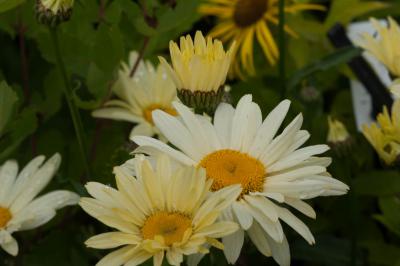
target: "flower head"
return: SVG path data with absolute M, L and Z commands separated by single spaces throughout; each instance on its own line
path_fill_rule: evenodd
M 180 46 L 171 40 L 170 45 L 170 51 L 172 66 L 170 66 L 164 58 L 160 57 L 160 61 L 168 70 L 170 75 L 174 81 L 178 91 L 178 95 L 182 102 L 191 107 L 198 108 L 211 109 L 218 105 L 223 95 L 226 78 L 230 65 L 234 45 L 225 53 L 222 43 L 218 40 L 213 40 L 210 38 L 204 38 L 201 32 L 197 30 L 194 41 L 189 35 L 180 39 Z
M 33 229 L 46 223 L 56 215 L 56 211 L 64 206 L 77 204 L 79 200 L 79 196 L 72 192 L 63 190 L 53 191 L 38 197 L 37 196 L 51 180 L 60 165 L 61 159 L 60 154 L 56 154 L 44 163 L 45 157 L 41 156 L 36 157 L 25 166 L 19 174 L 18 171 L 18 164 L 12 160 L 6 161 L 0 168 L 0 246 L 8 253 L 14 256 L 18 254 L 18 242 L 11 236 L 14 232 Z
M 399 47 L 400 41 L 400 28 L 396 21 L 390 17 L 388 19 L 389 23 L 388 27 L 382 25 L 375 19 L 371 17 L 371 22 L 378 34 L 378 37 L 375 37 L 369 34 L 363 34 L 363 40 L 359 44 L 361 47 L 370 53 L 388 68 L 392 75 L 400 78 L 400 51 Z
M 51 26 L 55 26 L 64 21 L 68 21 L 72 13 L 72 8 L 75 0 L 36 0 L 36 11 L 38 20 L 42 23 Z
M 159 135 L 160 133 L 154 125 L 152 118 L 152 112 L 155 110 L 162 110 L 172 115 L 177 114 L 172 105 L 172 101 L 176 100 L 176 88 L 174 84 L 167 74 L 164 67 L 160 65 L 156 68 L 149 62 L 140 61 L 133 77 L 129 75 L 138 57 L 137 52 L 131 52 L 130 57 L 129 64 L 123 63 L 116 83 L 113 88 L 113 91 L 118 98 L 106 102 L 103 108 L 96 110 L 91 114 L 95 117 L 104 118 L 133 122 L 138 124 L 131 131 L 131 137 L 137 135 L 146 135 L 148 136 Z
M 351 139 L 351 137 L 344 124 L 338 120 L 337 119 L 333 119 L 330 117 L 328 117 L 328 123 L 329 129 L 327 139 L 328 144 L 333 147 L 333 149 L 340 153 L 343 151 L 344 153 L 350 147 Z
M 326 168 L 331 162 L 330 158 L 320 158 L 315 156 L 328 150 L 328 145 L 318 145 L 299 148 L 306 142 L 310 135 L 307 131 L 301 130 L 302 116 L 298 115 L 280 134 L 276 136 L 289 108 L 289 100 L 282 101 L 262 122 L 262 114 L 259 106 L 252 101 L 251 95 L 246 95 L 241 98 L 235 110 L 230 104 L 221 103 L 217 109 L 212 123 L 203 116 L 197 116 L 185 106 L 177 102 L 173 103 L 180 117 L 176 118 L 161 111 L 153 112 L 153 118 L 156 125 L 175 148 L 151 138 L 140 135 L 131 139 L 139 145 L 135 152 L 143 152 L 152 156 L 162 153 L 166 153 L 180 163 L 206 169 L 207 178 L 213 181 L 210 189 L 217 192 L 233 184 L 241 184 L 242 192 L 233 204 L 224 212 L 223 219 L 240 223 L 241 229 L 232 235 L 223 238 L 224 252 L 229 262 L 233 263 L 237 260 L 243 243 L 245 231 L 261 253 L 267 256 L 273 256 L 280 265 L 288 265 L 290 261 L 289 248 L 280 221 L 284 221 L 302 235 L 310 244 L 314 243 L 314 238 L 306 225 L 284 206 L 284 203 L 315 219 L 315 212 L 304 200 L 320 196 L 341 195 L 347 193 L 348 187 L 328 174 Z
M 378 154 L 381 159 L 388 165 L 392 165 L 395 163 L 400 163 L 400 98 L 393 103 L 392 110 L 391 115 L 390 115 L 386 106 L 384 107 L 383 112 L 378 115 L 377 118 L 378 123 L 374 123 L 370 126 L 364 125 L 363 128 L 363 134 L 374 148 Z
M 85 243 L 90 247 L 104 249 L 122 247 L 104 257 L 97 265 L 101 266 L 116 265 L 138 265 L 152 257 L 155 266 L 160 266 L 165 255 L 170 265 L 180 265 L 183 260 L 183 255 L 208 252 L 207 244 L 222 248 L 222 244 L 216 239 L 232 233 L 238 229 L 237 224 L 229 221 L 217 221 L 218 217 L 223 210 L 232 203 L 242 190 L 236 185 L 228 187 L 215 193 L 208 192 L 213 181 L 207 180 L 204 170 L 191 167 L 179 167 L 173 170 L 168 156 L 159 156 L 153 168 L 148 160 L 141 158 L 135 159 L 135 170 L 136 178 L 129 175 L 118 166 L 115 170 L 118 190 L 92 181 L 86 185 L 87 189 L 92 198 L 82 198 L 80 204 L 86 212 L 105 224 L 116 229 L 116 232 L 104 233 L 91 238 Z
M 207 0 L 199 9 L 200 13 L 204 15 L 209 15 L 218 17 L 218 24 L 210 33 L 211 36 L 219 38 L 224 42 L 236 42 L 235 57 L 231 71 L 234 75 L 244 78 L 245 74 L 255 75 L 255 71 L 253 54 L 254 44 L 254 39 L 256 38 L 262 49 L 266 58 L 271 64 L 275 64 L 279 57 L 279 51 L 270 29 L 270 25 L 278 25 L 278 4 L 279 0 L 233 0 L 229 1 Z M 324 10 L 323 6 L 312 4 L 296 3 L 285 6 L 285 12 L 290 13 L 294 13 L 304 10 Z M 289 27 L 285 27 L 286 32 L 294 36 L 297 36 Z

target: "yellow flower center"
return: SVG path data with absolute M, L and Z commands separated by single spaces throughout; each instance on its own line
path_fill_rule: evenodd
M 160 104 L 151 104 L 143 110 L 143 116 L 145 119 L 147 121 L 153 125 L 154 125 L 154 122 L 152 116 L 152 112 L 155 110 L 161 110 L 171 115 L 176 116 L 177 114 L 176 110 L 172 108 L 168 107 L 165 107 Z
M 202 159 L 199 165 L 206 169 L 207 177 L 213 179 L 213 183 L 211 189 L 215 191 L 227 186 L 235 184 L 241 184 L 243 190 L 240 197 L 251 192 L 263 191 L 263 186 L 266 174 L 266 168 L 260 161 L 244 153 L 233 150 L 226 149 L 213 152 Z
M 10 209 L 4 208 L 0 206 L 0 228 L 1 228 L 5 227 L 10 220 L 11 220 L 12 216 L 10 211 L 8 210 Z
M 233 19 L 235 23 L 238 27 L 244 28 L 249 26 L 260 20 L 263 16 L 267 9 L 269 0 L 238 0 L 235 6 L 233 15 Z
M 144 239 L 153 239 L 157 236 L 162 236 L 166 245 L 170 246 L 174 243 L 178 243 L 182 241 L 185 233 L 192 226 L 192 220 L 186 215 L 176 212 L 172 212 L 160 211 L 148 217 L 144 224 L 142 228 L 142 234 Z

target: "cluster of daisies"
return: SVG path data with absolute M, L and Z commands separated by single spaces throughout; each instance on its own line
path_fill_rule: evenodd
M 132 159 L 114 169 L 117 188 L 90 181 L 85 187 L 91 197 L 81 197 L 71 191 L 55 191 L 38 196 L 54 175 L 62 158 L 57 154 L 45 162 L 43 155 L 35 158 L 19 173 L 16 161 L 8 161 L 0 167 L 0 246 L 11 255 L 18 254 L 18 244 L 12 236 L 14 232 L 36 228 L 52 219 L 60 208 L 78 203 L 87 213 L 114 230 L 93 236 L 85 242 L 88 247 L 100 249 L 116 249 L 97 262 L 99 266 L 138 265 L 152 258 L 154 266 L 161 266 L 165 259 L 172 265 L 180 265 L 185 260 L 188 265 L 197 265 L 212 247 L 222 249 L 229 264 L 234 264 L 238 259 L 247 236 L 262 255 L 272 256 L 279 265 L 290 265 L 289 245 L 282 227 L 282 221 L 295 230 L 310 244 L 315 244 L 314 237 L 307 226 L 294 214 L 299 213 L 311 218 L 316 218 L 316 213 L 306 200 L 320 196 L 336 196 L 346 194 L 350 187 L 328 174 L 327 168 L 331 163 L 330 157 L 319 157 L 330 148 L 326 145 L 304 146 L 310 136 L 309 131 L 302 129 L 303 116 L 299 114 L 283 128 L 282 126 L 290 106 L 290 100 L 281 101 L 265 118 L 251 95 L 244 95 L 235 107 L 223 101 L 226 78 L 230 69 L 240 71 L 237 58 L 250 73 L 254 71 L 251 45 L 255 34 L 269 61 L 275 62 L 278 54 L 266 22 L 276 23 L 277 1 L 243 1 L 211 0 L 201 8 L 202 13 L 219 16 L 222 22 L 213 32 L 214 36 L 226 35 L 223 41 L 233 41 L 227 52 L 220 41 L 205 37 L 198 31 L 193 41 L 190 36 L 181 37 L 180 44 L 170 42 L 171 65 L 163 57 L 157 67 L 138 59 L 136 51 L 131 53 L 129 63 L 123 63 L 113 90 L 116 98 L 106 102 L 102 108 L 93 112 L 93 116 L 128 121 L 136 124 L 129 137 L 137 145 Z M 373 125 L 365 134 L 386 162 L 398 159 L 400 148 L 400 104 L 397 100 L 390 116 L 387 110 L 378 118 L 380 126 Z M 379 28 L 382 41 L 366 36 L 365 48 L 373 53 L 396 74 L 398 70 L 394 45 L 400 39 L 398 25 L 392 19 L 389 29 Z M 331 127 L 336 129 L 330 133 L 329 141 L 345 141 L 349 133 L 339 121 L 330 120 Z M 287 13 L 305 9 L 322 9 L 317 5 L 299 4 L 284 9 Z M 258 6 L 258 16 L 248 16 L 249 4 Z M 398 84 L 396 80 L 392 88 L 396 93 Z M 130 70 L 136 65 L 137 69 L 134 73 Z M 384 50 L 389 54 L 380 54 Z
M 80 204 L 87 213 L 116 230 L 92 237 L 86 243 L 88 247 L 104 249 L 120 247 L 106 256 L 97 265 L 137 265 L 153 257 L 154 265 L 161 265 L 164 258 L 172 265 L 180 265 L 187 255 L 186 263 L 196 266 L 212 247 L 222 249 L 228 262 L 234 264 L 239 257 L 246 237 L 250 239 L 261 254 L 273 257 L 279 265 L 290 265 L 289 245 L 283 230 L 282 221 L 293 228 L 311 245 L 316 241 L 309 229 L 294 213 L 299 212 L 311 218 L 316 218 L 315 210 L 304 201 L 319 196 L 333 196 L 346 194 L 349 187 L 326 172 L 332 159 L 318 156 L 329 149 L 327 145 L 303 146 L 311 135 L 301 128 L 303 120 L 301 113 L 285 127 L 281 128 L 290 106 L 290 100 L 281 101 L 264 119 L 260 108 L 252 99 L 251 95 L 244 95 L 235 106 L 220 100 L 220 91 L 225 92 L 225 83 L 230 64 L 235 55 L 235 43 L 225 52 L 221 41 L 206 38 L 197 31 L 194 40 L 189 36 L 181 37 L 180 44 L 170 41 L 171 65 L 164 58 L 160 58 L 161 63 L 155 68 L 151 63 L 140 61 L 137 73 L 131 75 L 130 70 L 137 60 L 137 53 L 131 52 L 129 65 L 123 63 L 114 91 L 118 99 L 111 100 L 102 108 L 93 112 L 93 116 L 128 121 L 137 123 L 129 137 L 137 145 L 132 159 L 114 169 L 117 183 L 117 190 L 98 183 L 88 183 L 87 189 L 92 198 L 82 198 Z M 208 114 L 203 113 L 206 105 L 211 105 Z

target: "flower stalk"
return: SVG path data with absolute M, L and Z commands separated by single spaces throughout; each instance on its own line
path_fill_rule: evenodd
M 284 11 L 285 5 L 285 0 L 279 0 L 279 24 L 278 28 L 279 54 L 279 75 L 281 83 L 281 99 L 284 99 L 286 94 L 286 79 L 285 52 L 285 48 L 286 44 L 285 39 L 285 9 Z
M 90 176 L 90 169 L 87 158 L 86 148 L 82 123 L 79 111 L 77 107 L 74 102 L 71 85 L 68 76 L 62 57 L 58 37 L 57 28 L 49 27 L 50 33 L 55 54 L 56 62 L 58 68 L 62 77 L 64 84 L 63 88 L 65 97 L 69 108 L 70 113 L 73 123 L 81 155 L 84 165 L 85 170 L 88 177 Z

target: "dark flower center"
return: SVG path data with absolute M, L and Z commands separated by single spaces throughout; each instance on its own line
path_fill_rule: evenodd
M 249 26 L 260 20 L 263 16 L 267 9 L 269 0 L 238 0 L 235 6 L 234 14 L 233 15 L 233 19 L 238 27 L 244 28 Z

